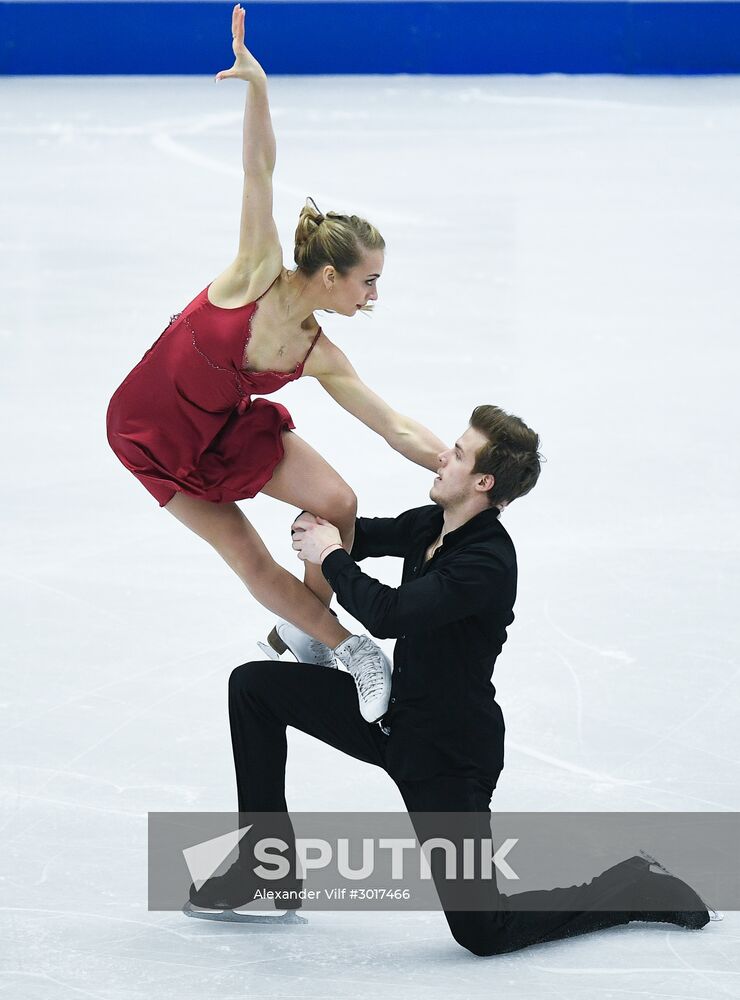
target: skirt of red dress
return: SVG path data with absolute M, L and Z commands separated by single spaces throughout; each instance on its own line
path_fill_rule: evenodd
M 218 503 L 230 502 L 254 497 L 271 478 L 284 453 L 282 433 L 295 427 L 289 411 L 281 404 L 261 398 L 253 399 L 245 413 L 234 410 L 213 439 L 194 454 L 187 441 L 174 439 L 158 425 L 131 426 L 131 420 L 124 417 L 119 400 L 115 394 L 108 409 L 108 440 L 117 457 L 163 507 L 179 492 L 207 501 Z

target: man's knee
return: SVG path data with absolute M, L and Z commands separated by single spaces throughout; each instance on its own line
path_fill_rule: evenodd
M 258 693 L 268 681 L 269 675 L 274 673 L 274 664 L 270 661 L 251 661 L 240 665 L 233 670 L 229 678 L 229 698 L 231 703 L 248 695 Z

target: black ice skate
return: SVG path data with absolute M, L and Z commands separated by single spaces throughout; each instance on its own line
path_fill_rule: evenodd
M 709 909 L 696 892 L 686 883 L 675 876 L 653 857 L 642 850 L 638 855 L 621 862 L 609 869 L 590 883 L 588 890 L 599 910 L 623 911 L 630 921 L 659 922 L 670 923 L 690 929 L 701 929 L 712 919 L 722 919 L 719 915 Z
M 188 902 L 183 906 L 183 911 L 187 916 L 217 921 L 268 924 L 304 924 L 308 921 L 296 912 L 302 905 L 300 894 L 302 882 L 293 878 L 274 881 L 258 879 L 249 868 L 237 861 L 223 875 L 210 877 L 199 889 L 191 883 Z M 270 908 L 275 907 L 275 912 L 261 912 Z M 251 910 L 241 909 L 251 905 Z
M 723 914 L 708 907 L 695 891 L 686 883 L 677 877 L 659 861 L 641 849 L 640 858 L 647 869 L 641 886 L 646 892 L 646 901 L 651 906 L 650 910 L 635 912 L 632 919 L 654 922 L 667 922 L 692 929 L 698 929 L 705 926 L 710 920 L 718 921 L 723 919 Z M 657 873 L 649 870 L 653 867 L 659 869 Z

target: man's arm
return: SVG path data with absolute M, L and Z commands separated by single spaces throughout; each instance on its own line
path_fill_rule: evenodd
M 404 512 L 396 517 L 382 518 L 356 518 L 354 542 L 351 551 L 352 560 L 358 561 L 370 557 L 395 556 L 406 557 L 412 539 L 417 515 L 426 508 L 418 508 Z M 291 528 L 293 538 L 299 537 L 303 530 L 320 522 L 329 533 L 321 540 L 327 546 L 334 542 L 341 546 L 341 539 L 336 528 L 325 521 L 304 510 L 294 521 Z M 308 561 L 318 561 L 314 558 Z
M 334 590 L 341 605 L 367 628 L 376 638 L 397 638 L 420 628 L 434 628 L 475 614 L 491 603 L 492 596 L 496 591 L 508 593 L 511 570 L 487 550 L 471 549 L 462 552 L 421 577 L 394 588 L 383 584 L 362 572 L 348 553 L 336 548 L 327 554 L 322 561 L 322 571 Z
M 412 539 L 415 521 L 421 507 L 403 513 L 396 517 L 372 518 L 361 517 L 356 519 L 354 542 L 351 551 L 352 559 L 358 561 L 370 557 L 395 556 L 405 557 Z

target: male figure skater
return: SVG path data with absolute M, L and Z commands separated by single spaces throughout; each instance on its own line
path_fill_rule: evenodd
M 347 554 L 335 526 L 304 513 L 293 524 L 293 546 L 301 560 L 319 564 L 342 606 L 379 638 L 396 638 L 390 705 L 380 725 L 366 723 L 359 713 L 354 683 L 349 674 L 321 666 L 284 662 L 250 662 L 235 669 L 230 678 L 229 705 L 240 812 L 285 812 L 286 726 L 293 726 L 355 757 L 384 768 L 397 785 L 410 812 L 459 812 L 486 814 L 503 764 L 504 722 L 490 677 L 512 620 L 518 573 L 514 545 L 499 519 L 501 508 L 532 490 L 540 473 L 539 438 L 522 420 L 488 404 L 473 410 L 467 430 L 439 458 L 439 472 L 429 493 L 434 504 L 410 510 L 395 518 L 358 518 L 353 549 Z M 702 927 L 710 917 L 698 895 L 676 877 L 651 871 L 651 860 L 637 856 L 619 864 L 584 886 L 528 893 L 528 911 L 512 911 L 493 885 L 490 911 L 444 910 L 453 938 L 476 955 L 499 955 L 528 945 L 638 920 L 666 921 L 689 927 Z M 190 893 L 192 904 L 227 909 L 249 902 L 249 880 L 237 865 Z M 362 572 L 356 563 L 368 557 L 389 555 L 404 558 L 401 587 L 388 587 Z M 438 890 L 443 879 L 431 864 Z M 605 899 L 614 910 L 603 912 Z

